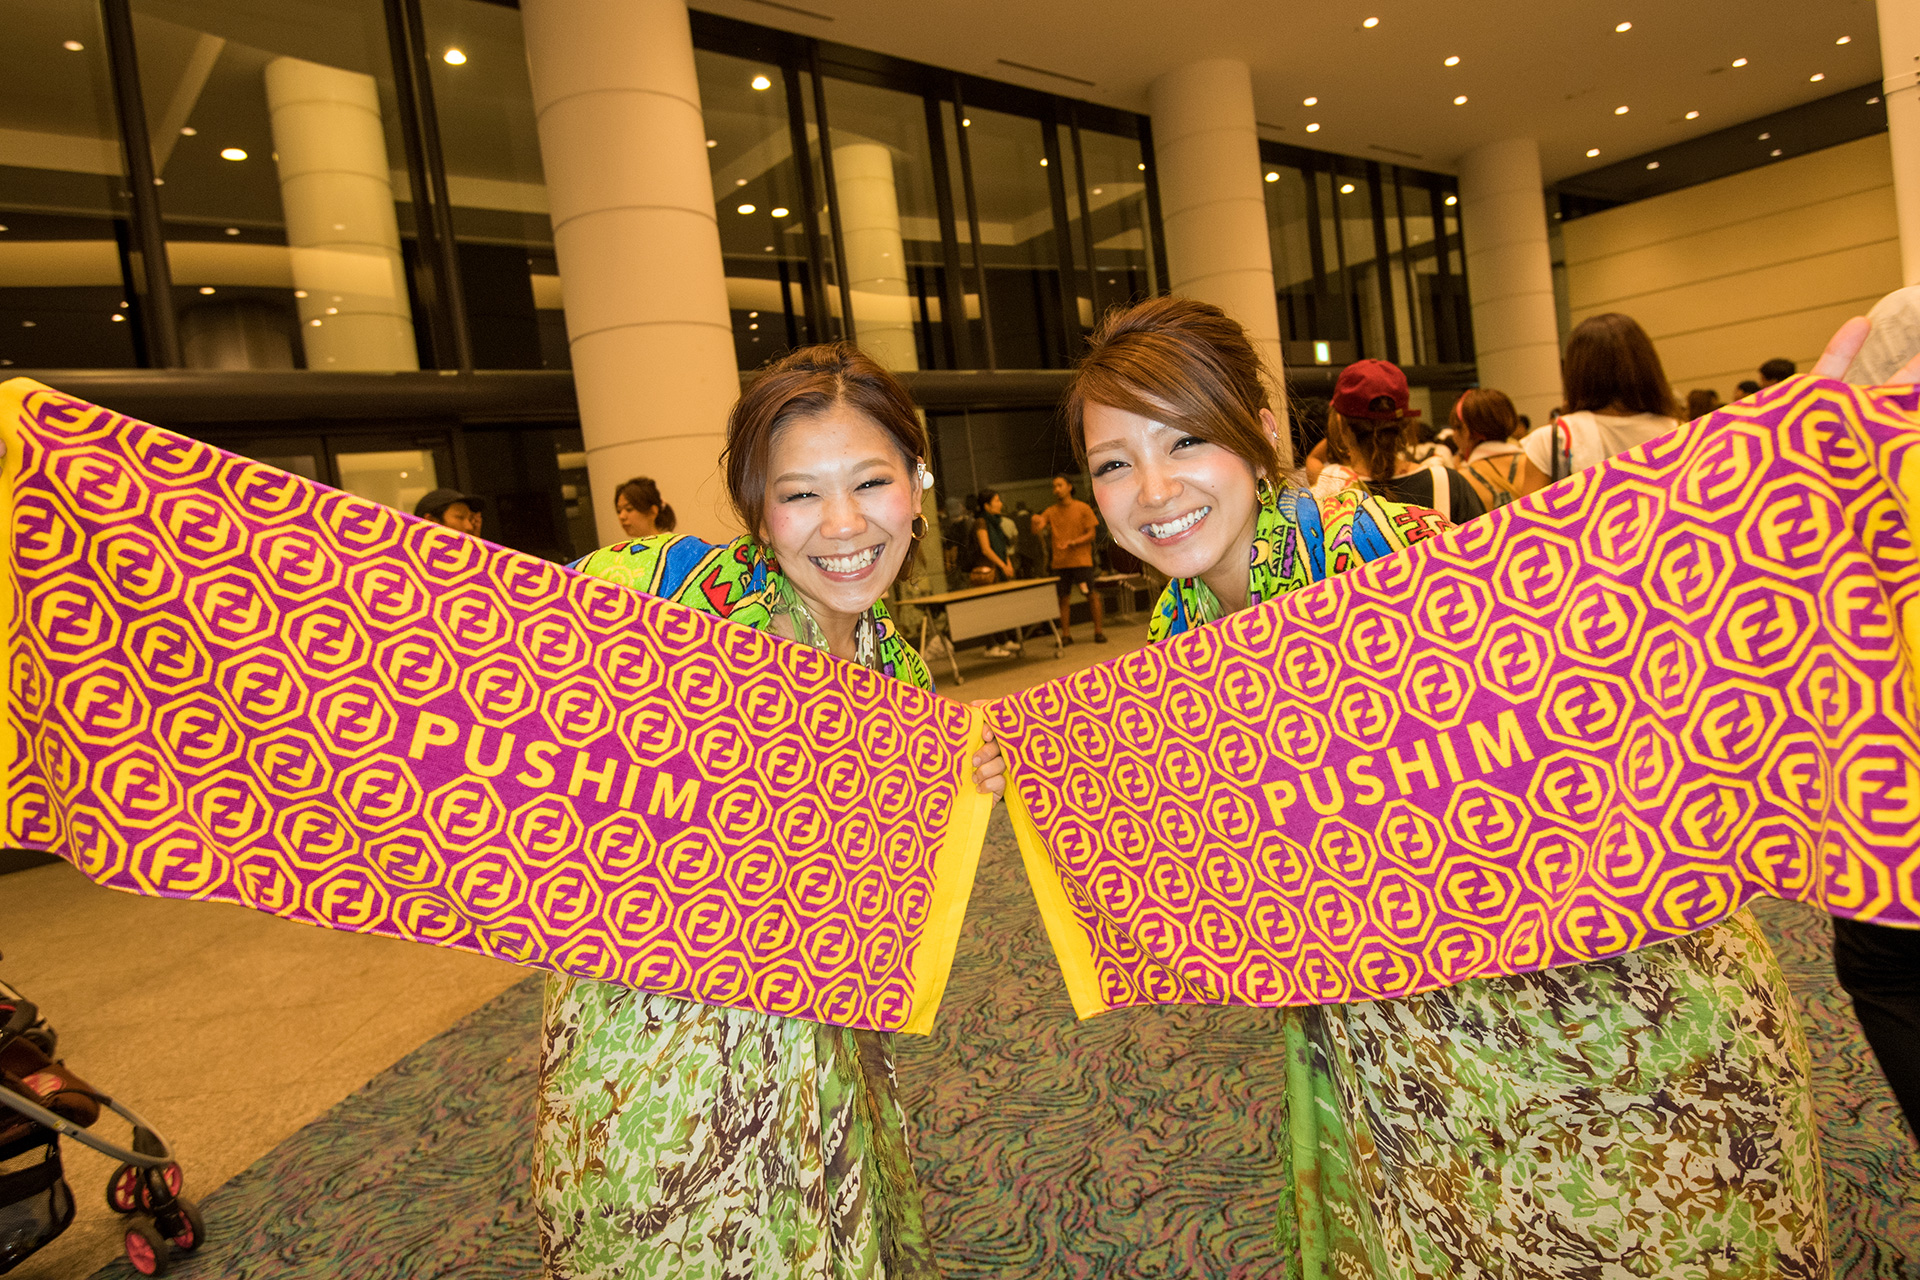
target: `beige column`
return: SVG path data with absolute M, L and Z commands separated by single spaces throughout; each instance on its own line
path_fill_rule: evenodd
M 918 370 L 919 365 L 891 149 L 879 142 L 836 142 L 833 151 L 834 174 L 859 347 L 890 370 Z
M 1277 376 L 1282 375 L 1282 351 L 1249 65 L 1230 58 L 1192 63 L 1161 75 L 1149 88 L 1155 165 L 1167 250 L 1169 291 L 1218 305 L 1247 329 L 1255 346 Z M 1285 423 L 1285 397 L 1276 397 L 1273 407 Z
M 718 538 L 736 533 L 719 467 L 728 410 L 738 397 L 739 382 L 688 17 L 684 0 L 523 0 L 521 10 L 597 527 L 603 542 L 622 536 L 610 503 L 617 484 L 639 474 L 653 477 L 680 518 L 682 531 Z
M 267 64 L 264 76 L 302 338 L 309 370 L 417 370 L 417 354 L 376 83 L 371 76 L 289 57 L 278 57 Z
M 1911 0 L 1878 0 L 1878 24 L 1884 76 L 1883 95 L 1888 117 L 1897 218 L 1901 244 L 1904 285 L 1920 285 L 1920 5 Z
M 1560 349 L 1538 143 L 1532 138 L 1516 138 L 1484 145 L 1461 158 L 1459 178 L 1460 213 L 1479 385 L 1505 391 L 1520 412 L 1540 424 L 1561 400 Z

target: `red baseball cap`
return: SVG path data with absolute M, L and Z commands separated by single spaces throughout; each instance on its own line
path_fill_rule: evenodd
M 1410 396 L 1406 378 L 1402 370 L 1391 362 L 1375 359 L 1364 359 L 1347 366 L 1340 375 L 1331 401 L 1332 408 L 1346 418 L 1382 421 L 1419 415 L 1419 410 L 1409 410 Z M 1394 407 L 1391 411 L 1379 411 L 1371 408 L 1372 401 L 1384 397 L 1392 400 Z

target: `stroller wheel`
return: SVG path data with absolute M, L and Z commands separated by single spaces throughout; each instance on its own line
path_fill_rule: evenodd
M 179 1164 L 170 1162 L 156 1171 L 169 1199 L 177 1196 L 184 1186 L 184 1176 Z M 151 1212 L 159 1208 L 148 1177 L 144 1176 L 136 1178 L 136 1183 L 140 1209 Z
M 113 1212 L 124 1215 L 134 1213 L 140 1208 L 141 1188 L 141 1171 L 133 1165 L 123 1163 L 115 1171 L 107 1183 L 106 1192 L 107 1204 Z
M 205 1230 L 204 1220 L 195 1201 L 180 1196 L 175 1202 L 175 1211 L 166 1217 L 166 1226 L 172 1233 L 169 1237 L 174 1247 L 183 1253 L 195 1251 L 205 1240 Z
M 124 1234 L 124 1249 L 130 1263 L 138 1274 L 146 1276 L 160 1276 L 167 1272 L 169 1260 L 167 1242 L 152 1222 L 142 1218 L 128 1222 Z

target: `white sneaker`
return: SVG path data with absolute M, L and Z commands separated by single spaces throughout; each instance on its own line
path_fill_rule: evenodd
M 1005 658 L 1013 656 L 1011 651 L 1003 646 L 994 646 L 984 650 L 984 656 L 991 658 Z

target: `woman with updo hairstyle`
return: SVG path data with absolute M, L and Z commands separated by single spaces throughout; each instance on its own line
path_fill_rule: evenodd
M 1286 1078 L 1271 1085 L 1288 1110 L 1287 1131 L 1273 1139 L 1292 1184 L 1282 1192 L 1276 1240 L 1286 1277 L 1526 1277 L 1530 1280 L 1705 1274 L 1792 1278 L 1826 1273 L 1825 1212 L 1807 1052 L 1779 966 L 1747 911 L 1717 926 L 1604 961 L 1509 977 L 1475 979 L 1410 998 L 1279 1009 L 1272 1014 L 1287 1048 Z M 1068 426 L 1114 541 L 1172 578 L 1149 627 L 1158 642 L 1387 554 L 1445 529 L 1440 516 L 1349 487 L 1324 507 L 1272 479 L 1285 470 L 1266 372 L 1241 326 L 1207 303 L 1158 297 L 1109 316 L 1094 335 L 1063 404 Z M 1345 816 L 1370 829 L 1375 817 L 1355 804 Z M 1404 612 L 1422 616 L 1417 593 Z
M 621 484 L 615 492 L 614 507 L 618 519 L 627 537 L 637 539 L 671 532 L 676 528 L 677 519 L 671 506 L 665 504 L 655 481 L 645 477 L 637 477 Z
M 1399 503 L 1440 510 L 1455 524 L 1484 514 L 1486 509 L 1472 486 L 1456 482 L 1453 472 L 1439 459 L 1417 466 L 1408 455 L 1418 427 L 1419 411 L 1411 408 L 1409 387 L 1403 372 L 1391 362 L 1369 358 L 1346 366 L 1337 381 L 1329 416 L 1329 456 L 1352 469 L 1358 483 L 1374 494 Z
M 1487 511 L 1503 506 L 1543 486 L 1548 481 L 1528 461 L 1517 440 L 1523 429 L 1511 400 L 1504 392 L 1492 389 L 1471 389 L 1459 396 L 1451 415 L 1460 461 L 1459 473 L 1473 488 Z
M 795 1276 L 891 1279 L 937 1276 L 892 1067 L 891 1036 L 666 997 L 611 983 L 550 974 L 544 1000 L 534 1191 L 547 1275 L 567 1278 Z M 674 535 L 618 543 L 584 557 L 573 568 L 813 647 L 929 690 L 929 671 L 889 618 L 881 596 L 906 572 L 925 527 L 919 513 L 928 440 L 910 399 L 894 377 L 851 344 L 798 349 L 763 372 L 743 394 L 729 418 L 724 464 L 729 494 L 747 534 L 721 546 Z M 976 786 L 998 795 L 1005 788 L 999 748 L 990 742 L 973 760 Z

